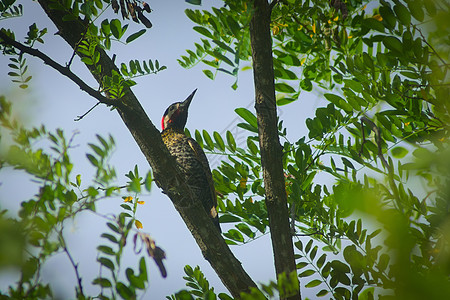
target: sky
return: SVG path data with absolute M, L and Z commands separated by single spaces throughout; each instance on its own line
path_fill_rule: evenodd
M 168 68 L 158 74 L 136 79 L 137 84 L 132 89 L 154 124 L 159 128 L 162 114 L 171 103 L 182 100 L 196 88 L 197 92 L 191 105 L 187 128 L 192 132 L 196 129 L 205 129 L 209 132 L 230 130 L 241 138 L 245 133 L 236 130 L 237 116 L 233 110 L 238 107 L 246 107 L 253 111 L 254 91 L 251 71 L 240 72 L 237 92 L 230 88 L 235 79 L 220 72 L 214 82 L 204 76 L 202 63 L 188 70 L 182 68 L 176 61 L 188 49 L 192 49 L 201 36 L 192 29 L 194 25 L 184 14 L 185 8 L 208 9 L 213 5 L 220 6 L 222 1 L 205 1 L 201 7 L 190 5 L 181 0 L 150 1 L 153 12 L 148 15 L 153 25 L 144 36 L 127 46 L 114 44 L 110 53 L 117 55 L 116 62 L 127 62 L 131 59 L 145 60 L 156 59 Z M 88 143 L 96 142 L 95 134 L 106 136 L 110 134 L 115 138 L 116 148 L 110 162 L 116 167 L 118 184 L 124 184 L 127 180 L 124 175 L 138 165 L 141 174 L 146 174 L 149 169 L 149 165 L 117 113 L 100 105 L 79 122 L 73 121 L 97 102 L 78 88 L 75 84 L 35 58 L 27 57 L 29 73 L 33 78 L 28 89 L 22 90 L 12 83 L 8 75 L 8 58 L 0 55 L 0 93 L 12 102 L 18 118 L 28 127 L 44 125 L 50 130 L 62 127 L 67 137 L 78 131 L 71 157 L 75 164 L 73 175 L 82 174 L 82 183 L 90 184 L 94 171 L 85 156 Z M 194 266 L 199 265 L 216 292 L 227 292 L 220 280 L 202 255 L 197 245 L 167 196 L 155 188 L 151 192 L 140 196 L 146 203 L 139 207 L 137 216 L 144 226 L 143 231 L 147 232 L 166 253 L 165 264 L 168 270 L 168 278 L 162 279 L 152 259 L 147 260 L 150 285 L 143 299 L 161 299 L 185 287 L 183 268 L 187 264 Z M 100 234 L 106 230 L 105 220 L 87 211 L 72 221 L 65 223 L 69 249 L 79 263 L 85 289 L 93 295 L 97 289 L 89 284 L 98 274 L 97 253 L 95 247 L 99 244 Z M 40 29 L 48 27 L 45 44 L 35 44 L 37 48 L 64 65 L 70 58 L 72 51 L 56 33 L 55 29 L 36 2 L 22 1 L 24 5 L 24 16 L 0 22 L 1 27 L 14 29 L 17 37 L 25 36 L 29 25 L 35 21 Z M 255 282 L 265 283 L 275 278 L 271 246 L 269 234 L 243 246 L 231 246 L 232 251 Z M 21 201 L 31 198 L 37 191 L 37 186 L 20 171 L 4 168 L 0 173 L 0 209 L 18 210 Z M 304 93 L 296 103 L 279 108 L 278 114 L 288 129 L 288 135 L 291 141 L 307 134 L 305 119 L 313 116 L 315 108 L 322 105 L 317 95 Z M 75 275 L 66 256 L 59 254 L 49 259 L 41 276 L 54 287 L 57 296 L 63 298 L 72 297 Z M 121 198 L 101 200 L 96 210 L 101 214 L 120 213 Z M 79 61 L 75 61 L 72 70 L 95 89 L 96 83 L 86 69 Z M 0 273 L 0 291 L 15 280 L 14 272 Z M 129 249 L 124 255 L 123 265 L 136 266 L 137 256 Z M 131 23 L 126 35 L 139 30 L 144 26 Z M 209 156 L 213 168 L 219 164 L 219 158 Z M 5 150 L 5 145 L 0 145 L 0 153 Z M 119 18 L 110 13 L 109 18 Z M 250 64 L 245 61 L 240 67 Z M 222 225 L 225 230 L 230 227 Z

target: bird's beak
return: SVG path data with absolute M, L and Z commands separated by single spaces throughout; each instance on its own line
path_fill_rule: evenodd
M 196 88 L 182 103 L 182 107 L 186 108 L 186 110 L 189 106 L 197 90 Z

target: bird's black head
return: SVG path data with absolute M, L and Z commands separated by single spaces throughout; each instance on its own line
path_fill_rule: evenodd
M 161 124 L 162 130 L 170 128 L 180 129 L 183 130 L 185 126 L 187 121 L 188 111 L 189 106 L 195 94 L 197 89 L 195 89 L 187 98 L 187 99 L 182 102 L 177 102 L 170 105 L 166 110 L 162 118 Z

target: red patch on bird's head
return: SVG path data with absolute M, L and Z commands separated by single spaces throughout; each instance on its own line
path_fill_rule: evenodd
M 177 119 L 180 114 L 180 112 L 178 108 L 175 111 L 171 112 L 166 111 L 166 112 L 162 118 L 161 122 L 161 126 L 162 130 L 165 130 L 168 126 L 168 124 L 176 122 Z M 167 123 L 167 127 L 166 125 Z

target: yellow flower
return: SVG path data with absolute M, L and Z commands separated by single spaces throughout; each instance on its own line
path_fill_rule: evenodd
M 135 220 L 135 224 L 136 228 L 141 229 L 143 228 L 143 226 L 141 222 L 137 220 Z
M 410 122 L 405 122 L 405 126 L 409 126 Z
M 335 20 L 335 22 L 339 20 L 339 16 L 336 16 L 333 20 L 334 22 Z
M 134 197 L 129 196 L 125 198 L 124 197 L 124 202 L 132 202 L 133 198 Z
M 137 203 L 141 205 L 145 204 L 145 201 L 137 201 Z
M 273 35 L 277 35 L 280 31 L 280 28 L 278 26 L 274 26 L 272 29 L 272 31 Z
M 312 25 L 312 30 L 315 34 L 316 32 L 316 26 L 314 22 Z
M 381 15 L 379 14 L 375 15 L 374 14 L 373 18 L 381 22 L 383 19 Z

